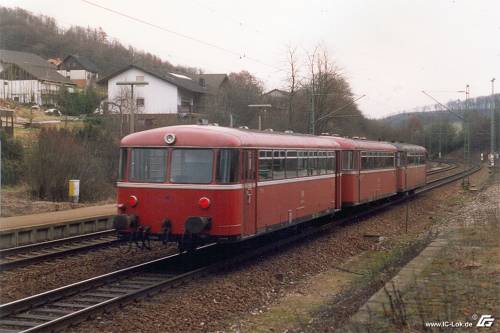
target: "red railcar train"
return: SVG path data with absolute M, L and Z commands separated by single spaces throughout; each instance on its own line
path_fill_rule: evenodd
M 334 213 L 347 205 L 356 205 L 376 200 L 407 191 L 425 182 L 425 160 L 425 149 L 417 146 L 349 139 L 330 136 L 315 136 L 228 128 L 213 126 L 186 125 L 159 128 L 129 135 L 122 140 L 119 179 L 117 186 L 118 213 L 115 219 L 115 227 L 121 235 L 177 242 L 188 248 L 209 241 L 237 241 L 304 222 L 314 218 Z

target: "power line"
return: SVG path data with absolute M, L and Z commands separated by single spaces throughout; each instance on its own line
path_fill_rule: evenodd
M 257 33 L 263 33 L 265 32 L 261 30 L 255 26 L 250 27 L 252 26 L 246 22 L 236 17 L 230 16 L 226 14 L 222 14 L 217 10 L 204 4 L 197 0 L 192 0 L 192 2 L 196 4 L 198 6 L 207 10 L 213 14 L 218 15 L 223 18 L 227 20 L 228 19 L 234 22 L 239 26 L 244 29 L 251 30 Z
M 224 52 L 229 53 L 242 59 L 247 59 L 260 64 L 283 71 L 284 70 L 274 66 L 266 63 L 254 57 L 248 56 L 244 53 L 237 52 L 233 50 L 223 47 L 213 43 L 202 40 L 198 38 L 187 35 L 173 30 L 147 21 L 143 19 L 127 14 L 108 7 L 103 6 L 88 0 L 79 0 L 87 4 L 101 9 L 123 17 L 142 24 L 155 28 L 174 35 L 182 38 L 187 39 Z

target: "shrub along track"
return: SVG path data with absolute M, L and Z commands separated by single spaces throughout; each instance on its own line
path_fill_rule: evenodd
M 219 270 L 224 267 L 228 267 L 290 245 L 300 239 L 321 235 L 336 225 L 356 221 L 397 203 L 403 202 L 411 195 L 384 202 L 374 207 L 367 207 L 362 211 L 337 218 L 333 223 L 327 219 L 318 219 L 306 227 L 300 228 L 300 232 L 291 234 L 287 231 L 250 240 L 242 244 L 236 249 L 232 246 L 208 245 L 200 249 L 194 254 L 176 254 L 83 281 L 24 299 L 0 306 L 0 329 L 15 331 L 44 331 L 64 327 L 83 320 L 113 306 L 124 304 L 138 298 L 148 297 L 153 293 L 169 287 L 175 287 L 182 283 Z M 464 174 L 460 174 L 434 182 L 416 192 L 421 193 L 460 178 Z

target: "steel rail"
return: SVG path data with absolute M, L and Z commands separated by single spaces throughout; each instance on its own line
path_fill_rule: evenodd
M 392 200 L 383 202 L 375 207 L 368 207 L 363 211 L 345 215 L 321 224 L 309 224 L 300 232 L 288 237 L 277 240 L 270 235 L 249 240 L 253 242 L 237 255 L 230 245 L 209 244 L 199 248 L 193 254 L 179 253 L 123 269 L 5 304 L 0 305 L 0 332 L 42 332 L 58 330 L 83 321 L 97 313 L 141 298 L 148 297 L 162 290 L 176 286 L 222 268 L 230 266 L 294 243 L 300 239 L 323 234 L 326 230 L 345 223 L 354 222 L 394 205 L 405 201 L 419 193 L 423 193 L 452 182 L 479 170 L 480 166 L 433 181 L 411 194 L 398 196 Z M 162 268 L 158 274 L 158 267 Z
M 426 175 L 429 176 L 434 174 L 441 173 L 447 171 L 453 170 L 453 169 L 457 168 L 457 165 L 455 164 L 451 164 L 446 167 L 435 169 L 427 171 L 426 170 Z
M 113 229 L 70 237 L 44 242 L 37 243 L 16 247 L 9 248 L 0 250 L 0 270 L 5 270 L 30 264 L 71 254 L 109 246 L 119 242 L 116 237 L 116 231 Z

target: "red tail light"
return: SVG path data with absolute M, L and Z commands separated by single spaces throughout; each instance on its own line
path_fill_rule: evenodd
M 203 198 L 200 198 L 198 203 L 199 205 L 202 209 L 206 209 L 210 206 L 211 202 L 209 198 L 205 197 L 201 197 Z
M 129 204 L 132 208 L 133 207 L 137 206 L 138 202 L 138 198 L 134 195 L 133 195 L 129 197 Z

